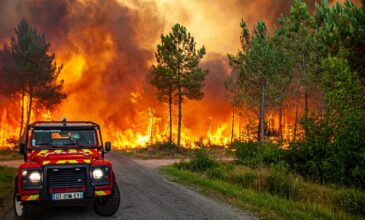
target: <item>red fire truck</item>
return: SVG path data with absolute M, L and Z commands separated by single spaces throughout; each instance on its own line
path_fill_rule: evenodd
M 77 121 L 68 122 L 64 119 L 60 122 L 36 122 L 29 125 L 26 131 L 26 142 L 20 145 L 20 151 L 24 156 L 24 163 L 19 166 L 18 170 L 18 174 L 15 180 L 14 209 L 15 214 L 18 219 L 36 219 L 42 206 L 63 205 L 88 205 L 92 203 L 95 211 L 102 216 L 112 216 L 117 212 L 120 202 L 120 196 L 119 189 L 115 181 L 115 177 L 113 172 L 112 163 L 104 158 L 104 154 L 111 150 L 111 144 L 107 141 L 103 146 L 101 131 L 99 125 L 93 122 Z

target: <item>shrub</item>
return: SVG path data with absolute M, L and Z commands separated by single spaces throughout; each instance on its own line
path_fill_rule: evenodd
M 276 165 L 274 165 L 271 169 L 271 174 L 269 178 L 269 192 L 283 197 L 286 198 L 290 199 L 294 198 L 295 192 L 295 186 L 294 181 L 292 176 L 288 171 L 288 166 L 285 162 L 281 162 Z
M 178 163 L 175 163 L 174 165 L 177 169 L 184 170 L 191 170 L 191 164 L 190 162 L 182 161 Z
M 178 152 L 182 151 L 182 148 L 179 148 L 175 143 L 169 142 L 163 142 L 165 143 L 161 143 L 156 145 L 159 150 L 162 151 L 167 151 Z
M 342 126 L 330 125 L 330 116 L 321 117 L 313 114 L 306 121 L 302 122 L 303 126 L 309 132 L 307 132 L 304 140 L 294 143 L 290 143 L 290 149 L 289 151 L 291 160 L 289 161 L 294 169 L 298 173 L 307 179 L 320 182 L 342 184 L 359 188 L 364 190 L 365 169 L 362 168 L 365 166 L 365 160 L 363 160 L 363 156 L 365 153 L 365 144 L 357 143 L 350 138 L 342 139 L 338 139 L 335 128 Z M 359 129 L 355 128 L 356 133 Z M 361 137 L 365 135 L 357 135 Z M 365 129 L 360 129 L 365 131 Z
M 157 142 L 159 143 L 155 143 L 148 146 L 147 148 L 141 149 L 141 152 L 146 152 L 152 154 L 157 154 L 172 155 L 177 154 L 186 153 L 186 149 L 179 147 L 174 143 L 170 142 Z
M 252 188 L 257 177 L 257 175 L 256 174 L 252 172 L 247 172 L 249 173 L 245 173 L 243 176 L 243 186 L 246 188 Z
M 233 146 L 236 150 L 236 156 L 239 163 L 250 167 L 257 167 L 261 165 L 262 165 L 263 161 L 262 155 L 259 154 L 259 148 L 258 143 L 250 142 L 246 143 L 236 142 L 232 144 L 234 145 Z
M 202 172 L 212 168 L 214 168 L 218 166 L 218 164 L 216 160 L 211 158 L 207 152 L 206 149 L 202 148 L 194 152 L 193 157 L 190 163 L 190 169 L 193 171 Z
M 342 193 L 338 196 L 337 201 L 338 206 L 345 210 L 347 212 L 359 215 L 365 215 L 365 193 L 361 192 L 357 190 L 349 190 Z
M 283 160 L 286 160 L 287 154 L 286 150 L 280 149 L 277 144 L 267 143 L 262 143 L 250 142 L 246 143 L 236 142 L 232 145 L 236 150 L 236 155 L 237 159 L 240 164 L 248 166 L 254 168 L 264 165 L 270 166 L 270 165 L 278 163 Z
M 248 173 L 239 174 L 235 174 L 232 176 L 235 183 L 236 184 L 244 188 L 248 188 L 252 189 L 254 186 L 257 176 L 255 173 L 251 172 L 246 172 Z
M 213 179 L 223 179 L 224 177 L 224 175 L 222 169 L 220 168 L 214 167 L 216 168 L 212 168 L 207 170 L 207 174 L 208 178 Z
M 287 161 L 287 150 L 281 149 L 280 149 L 278 145 L 270 143 L 266 143 L 261 145 L 261 149 L 263 157 L 263 163 L 268 166 L 272 165 L 277 164 L 281 161 Z
M 298 173 L 315 181 L 340 184 L 356 187 L 361 189 L 365 189 L 365 162 L 364 158 L 365 152 L 365 120 L 364 101 L 363 97 L 364 91 L 358 74 L 352 71 L 348 64 L 346 52 L 341 49 L 336 56 L 324 59 L 321 66 L 322 72 L 319 82 L 323 93 L 324 102 L 326 111 L 315 113 L 308 117 L 304 117 L 301 122 L 305 134 L 299 143 L 292 144 L 292 164 Z
M 224 164 L 221 164 L 221 169 L 225 172 L 230 172 L 234 170 L 235 166 L 234 165 L 230 163 L 226 164 L 222 163 Z

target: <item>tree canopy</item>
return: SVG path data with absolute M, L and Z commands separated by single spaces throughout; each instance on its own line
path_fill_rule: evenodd
M 50 45 L 46 40 L 44 35 L 39 34 L 37 30 L 30 27 L 26 20 L 22 19 L 19 23 L 15 31 L 15 35 L 11 39 L 10 45 L 5 45 L 2 52 L 3 56 L 1 57 L 7 59 L 11 62 L 3 63 L 2 79 L 4 84 L 5 83 L 13 87 L 7 91 L 21 97 L 21 104 L 20 137 L 22 134 L 23 128 L 28 125 L 31 119 L 32 111 L 34 107 L 50 109 L 61 102 L 67 96 L 62 92 L 63 84 L 63 80 L 59 81 L 58 77 L 62 69 L 62 65 L 58 66 L 55 61 L 55 55 L 49 52 Z M 25 106 L 25 99 L 27 99 L 27 106 Z M 26 108 L 26 115 L 22 114 Z
M 241 89 L 232 90 L 230 86 L 226 87 L 231 96 L 243 100 L 244 107 L 256 113 L 258 141 L 265 142 L 265 135 L 268 111 L 272 114 L 280 114 L 280 124 L 284 104 L 286 101 L 286 111 L 290 113 L 289 118 L 294 118 L 294 127 L 292 135 L 287 147 L 289 156 L 286 160 L 296 172 L 314 180 L 344 184 L 364 188 L 364 165 L 365 143 L 363 139 L 365 135 L 364 74 L 365 2 L 359 7 L 347 0 L 344 4 L 336 3 L 331 7 L 326 0 L 316 4 L 316 10 L 311 12 L 304 1 L 295 0 L 288 15 L 280 17 L 272 34 L 267 31 L 265 23 L 260 22 L 250 31 L 245 22 L 241 21 L 241 47 L 237 55 L 227 55 L 232 68 L 239 72 L 239 84 Z
M 208 72 L 199 67 L 199 63 L 205 54 L 206 52 L 204 46 L 198 50 L 196 47 L 196 43 L 194 39 L 184 26 L 177 24 L 173 26 L 171 33 L 165 35 L 161 34 L 161 43 L 157 45 L 157 50 L 155 54 L 157 61 L 157 65 L 152 66 L 151 72 L 152 78 L 151 82 L 157 89 L 158 100 L 169 103 L 170 119 L 170 140 L 171 142 L 172 119 L 171 112 L 172 110 L 171 105 L 176 103 L 178 106 L 178 120 L 177 145 L 180 146 L 182 117 L 182 104 L 185 98 L 193 100 L 197 100 L 202 99 L 204 94 L 202 90 L 204 86 L 205 79 Z

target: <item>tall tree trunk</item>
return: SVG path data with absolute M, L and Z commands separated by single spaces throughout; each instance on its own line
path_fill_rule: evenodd
M 259 140 L 260 142 L 264 142 L 265 138 L 264 136 L 265 134 L 265 106 L 264 108 L 265 102 L 265 86 L 262 86 L 262 92 L 260 106 L 260 118 L 259 122 L 260 130 Z
M 22 137 L 23 131 L 24 117 L 24 113 L 25 91 L 26 90 L 22 89 L 21 100 L 21 111 L 20 126 L 19 133 L 18 142 L 21 143 L 23 142 L 23 135 Z
M 179 86 L 178 104 L 178 129 L 177 146 L 180 147 L 181 145 L 180 143 L 181 139 L 181 127 L 182 111 L 182 100 L 181 93 L 181 89 Z
M 235 106 L 236 105 L 232 104 L 232 123 L 231 127 L 232 125 L 231 136 L 231 145 L 233 143 L 234 133 L 234 125 L 235 121 L 234 123 L 235 117 Z
M 154 121 L 155 123 L 154 115 L 152 115 L 150 133 L 150 138 L 149 143 L 152 144 L 153 143 L 154 133 Z
M 172 89 L 170 86 L 169 91 L 169 143 L 172 143 Z
M 238 140 L 241 141 L 241 113 L 239 113 L 238 124 Z
M 181 145 L 181 127 L 182 111 L 182 99 L 181 82 L 181 76 L 179 70 L 178 72 L 178 104 L 178 129 L 177 146 L 180 147 Z
M 304 90 L 305 100 L 305 107 L 304 105 L 305 110 L 304 108 L 305 114 L 305 126 L 303 127 L 305 127 L 304 131 L 306 135 L 307 134 L 308 122 L 309 112 L 309 108 L 308 91 L 307 86 L 305 86 L 305 92 Z
M 303 54 L 303 61 L 302 66 L 303 70 L 303 74 L 305 78 L 304 85 L 304 118 L 305 121 L 303 122 L 305 123 L 304 130 L 305 134 L 307 133 L 308 111 L 309 113 L 308 100 L 308 76 L 306 74 L 306 61 L 304 53 Z
M 260 118 L 261 114 L 261 111 L 259 114 L 259 120 L 257 132 L 257 141 L 260 142 L 261 130 L 261 116 Z M 261 110 L 261 105 L 260 108 Z
M 283 139 L 283 128 L 282 124 L 283 112 L 282 105 L 281 103 L 279 110 L 279 134 L 280 136 L 279 137 L 281 142 Z
M 296 97 L 295 115 L 295 120 L 294 129 L 293 136 L 294 142 L 296 141 L 297 131 L 297 126 L 299 118 L 299 92 L 297 92 Z
M 28 107 L 27 111 L 26 122 L 24 126 L 23 137 L 25 137 L 27 130 L 27 126 L 29 125 L 31 116 L 33 100 L 33 95 L 31 90 L 29 93 L 29 100 Z

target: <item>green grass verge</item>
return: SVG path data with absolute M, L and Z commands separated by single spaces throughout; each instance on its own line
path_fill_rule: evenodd
M 3 150 L 0 150 L 0 161 L 18 160 L 22 160 L 23 159 L 23 155 L 20 154 L 18 150 L 14 150 L 7 149 Z
M 120 153 L 125 156 L 135 158 L 146 160 L 153 159 L 184 159 L 189 157 L 188 155 L 184 154 L 174 154 L 161 152 L 157 153 L 153 152 L 151 153 L 146 151 L 134 150 L 116 150 Z
M 2 218 L 9 212 L 12 207 L 12 200 L 14 189 L 14 179 L 16 175 L 17 170 L 16 168 L 6 167 L 1 167 L 0 165 L 0 219 L 4 219 Z
M 173 147 L 167 148 L 157 144 L 145 148 L 127 149 L 118 149 L 114 150 L 117 151 L 125 156 L 130 157 L 147 160 L 150 159 L 187 159 L 192 157 L 197 150 L 198 149 L 192 149 Z M 208 154 L 213 157 L 220 160 L 228 157 L 232 155 L 227 155 L 227 150 L 222 147 L 220 148 L 206 148 Z
M 245 189 L 236 185 L 219 180 L 213 180 L 193 172 L 184 170 L 180 170 L 173 166 L 169 166 L 161 168 L 161 171 L 165 174 L 173 178 L 174 181 L 186 186 L 193 187 L 203 193 L 203 194 L 217 198 L 251 212 L 262 219 L 360 219 L 360 217 L 354 217 L 340 211 L 335 212 L 326 206 L 310 202 L 300 201 L 291 201 L 271 194 L 266 192 L 256 192 L 250 189 Z

